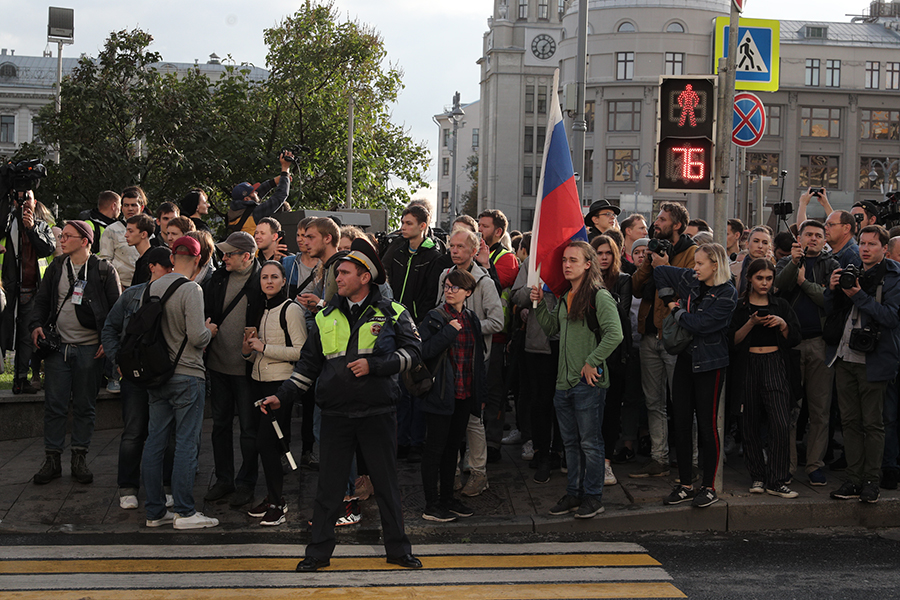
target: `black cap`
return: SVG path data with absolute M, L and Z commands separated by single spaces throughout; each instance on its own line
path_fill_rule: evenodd
M 362 266 L 368 270 L 372 277 L 372 284 L 380 285 L 386 282 L 385 271 L 377 252 L 370 242 L 363 238 L 358 238 L 352 241 L 350 252 L 339 260 L 346 261 L 351 261 Z
M 602 210 L 608 209 L 613 211 L 618 216 L 622 210 L 618 206 L 611 204 L 606 198 L 592 203 L 587 213 L 584 218 L 585 226 L 589 228 L 593 226 L 592 218 L 594 214 Z

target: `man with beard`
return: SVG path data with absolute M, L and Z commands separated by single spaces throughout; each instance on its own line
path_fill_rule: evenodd
M 634 478 L 663 477 L 669 474 L 669 448 L 666 406 L 666 381 L 671 389 L 677 356 L 670 355 L 665 349 L 661 337 L 663 320 L 670 312 L 665 302 L 661 300 L 653 283 L 652 270 L 653 265 L 664 264 L 686 268 L 693 268 L 696 245 L 689 236 L 683 233 L 689 222 L 689 213 L 681 203 L 663 202 L 653 226 L 653 235 L 656 240 L 669 242 L 667 250 L 662 257 L 658 252 L 648 252 L 647 257 L 632 277 L 634 297 L 642 299 L 638 317 L 638 330 L 641 335 L 640 353 L 642 385 L 646 401 L 651 442 L 651 460 L 643 467 L 629 475 Z M 681 460 L 691 460 L 691 457 L 677 457 Z

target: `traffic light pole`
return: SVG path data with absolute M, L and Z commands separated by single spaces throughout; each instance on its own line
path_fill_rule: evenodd
M 735 72 L 739 30 L 739 12 L 732 1 L 731 6 L 728 53 L 726 58 L 719 59 L 718 69 L 719 83 L 719 97 L 716 154 L 716 177 L 713 230 L 716 242 L 726 246 L 728 207 L 728 183 L 731 171 L 731 154 L 735 88 Z

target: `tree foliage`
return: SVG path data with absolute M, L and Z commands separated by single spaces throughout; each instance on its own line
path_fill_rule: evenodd
M 402 70 L 387 63 L 383 41 L 373 29 L 353 21 L 340 21 L 331 1 L 320 4 L 307 0 L 300 9 L 266 32 L 268 79 L 263 82 L 252 81 L 246 68 L 227 66 L 222 77 L 214 82 L 196 68 L 169 74 L 160 70 L 161 55 L 149 49 L 153 36 L 141 30 L 112 32 L 96 59 L 84 57 L 62 84 L 62 112 L 56 113 L 53 105 L 45 106 L 37 118 L 42 143 L 60 151 L 59 165 L 49 164 L 50 174 L 38 194 L 43 198 L 53 197 L 60 205 L 62 215 L 71 217 L 81 209 L 93 205 L 100 191 L 141 184 L 154 206 L 165 200 L 179 200 L 189 189 L 199 186 L 209 192 L 214 211 L 225 214 L 233 185 L 242 181 L 259 181 L 277 174 L 277 156 L 284 145 L 303 144 L 311 149 L 300 158 L 290 201 L 308 209 L 342 206 L 345 196 L 349 101 L 353 98 L 355 118 L 353 188 L 353 206 L 394 209 L 408 200 L 410 191 L 423 185 L 429 152 L 390 119 L 390 108 L 402 88 Z M 21 152 L 33 156 L 41 149 L 31 144 Z

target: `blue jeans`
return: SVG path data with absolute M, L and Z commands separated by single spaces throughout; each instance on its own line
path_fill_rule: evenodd
M 898 388 L 900 388 L 897 377 L 887 385 L 884 397 L 883 418 L 885 435 L 884 452 L 882 467 L 884 469 L 898 469 L 898 454 L 900 454 L 900 443 L 898 427 Z
M 205 394 L 205 382 L 203 378 L 176 374 L 161 387 L 149 390 L 149 420 L 148 435 L 143 454 L 142 467 L 146 498 L 145 504 L 147 519 L 154 520 L 164 517 L 166 511 L 163 478 L 163 463 L 169 436 L 169 430 L 174 421 L 175 433 L 175 452 L 172 476 L 172 493 L 174 500 L 174 512 L 185 518 L 195 514 L 193 490 L 197 466 L 197 453 L 201 432 Z
M 605 403 L 606 389 L 581 383 L 568 390 L 555 390 L 554 405 L 561 435 L 565 448 L 568 471 L 566 494 L 576 497 L 592 496 L 600 500 L 602 496 L 605 473 L 605 453 L 601 427 Z
M 99 345 L 77 345 L 63 344 L 60 352 L 51 352 L 45 360 L 45 392 L 44 427 L 45 449 L 51 451 L 62 452 L 65 445 L 66 425 L 70 397 L 73 405 L 73 423 L 71 439 L 71 447 L 87 450 L 90 445 L 95 423 L 95 408 L 104 359 L 93 359 L 98 349 Z
M 149 398 L 148 391 L 123 378 L 121 382 L 121 395 L 123 430 L 119 445 L 117 482 L 120 495 L 137 495 L 140 484 L 140 470 L 144 445 L 148 436 L 149 414 Z M 170 486 L 174 455 L 174 429 L 171 428 L 164 460 L 164 485 Z
M 251 379 L 243 375 L 229 375 L 214 371 L 209 371 L 212 416 L 213 420 L 212 441 L 215 465 L 216 481 L 253 489 L 257 483 L 259 462 L 256 441 L 260 412 L 253 404 L 256 399 L 252 397 Z M 240 431 L 240 448 L 242 463 L 236 477 L 235 472 L 233 446 L 233 421 L 236 413 L 238 418 Z

